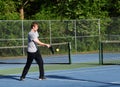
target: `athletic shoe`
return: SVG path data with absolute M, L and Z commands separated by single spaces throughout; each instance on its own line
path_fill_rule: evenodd
M 25 78 L 24 77 L 20 77 L 20 81 L 24 81 Z
M 45 80 L 47 78 L 43 77 L 41 78 L 37 79 L 39 80 Z

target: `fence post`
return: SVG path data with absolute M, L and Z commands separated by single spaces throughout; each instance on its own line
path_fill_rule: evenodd
M 23 49 L 22 47 L 23 51 L 22 49 L 23 55 L 24 56 L 25 55 L 24 42 L 24 31 L 23 20 L 22 21 L 22 43 Z
M 102 65 L 103 65 L 103 43 L 101 42 L 99 42 L 99 64 Z
M 69 64 L 73 63 L 71 61 L 71 44 L 72 43 L 68 42 L 68 50 L 69 56 L 68 54 L 69 58 Z

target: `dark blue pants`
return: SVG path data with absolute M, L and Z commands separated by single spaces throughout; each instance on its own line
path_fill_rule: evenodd
M 27 52 L 27 61 L 22 73 L 22 76 L 21 77 L 25 78 L 27 73 L 28 73 L 28 72 L 33 61 L 34 58 L 39 67 L 39 78 L 45 77 L 44 76 L 44 71 L 43 60 L 41 55 L 39 51 L 38 51 L 34 53 Z

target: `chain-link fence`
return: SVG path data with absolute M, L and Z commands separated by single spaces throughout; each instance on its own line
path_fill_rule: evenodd
M 99 41 L 102 39 L 107 39 L 103 36 L 109 35 L 109 37 L 113 35 L 113 36 L 116 35 L 118 40 L 120 40 L 119 36 L 120 34 L 120 33 L 116 34 L 115 33 L 115 31 L 112 35 L 110 31 L 109 34 L 106 34 L 106 32 L 108 33 L 110 26 L 108 26 L 112 21 L 110 20 L 104 23 L 103 19 L 101 24 L 101 20 L 97 19 L 87 19 L 85 20 L 65 20 L 61 21 L 57 20 L 1 20 L 0 23 L 0 56 L 17 56 L 26 55 L 27 37 L 28 33 L 31 29 L 30 28 L 31 24 L 33 21 L 37 21 L 39 24 L 39 29 L 38 31 L 40 35 L 40 37 L 39 37 L 42 42 L 49 43 L 51 44 L 54 43 L 71 42 L 72 50 L 73 53 L 86 52 L 98 52 L 99 45 Z M 120 32 L 120 28 L 118 27 L 117 27 L 119 30 Z M 100 37 L 101 36 L 103 37 Z

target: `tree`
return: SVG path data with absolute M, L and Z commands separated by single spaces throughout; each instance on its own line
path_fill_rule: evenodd
M 1 20 L 10 19 L 8 20 L 13 19 L 11 20 L 15 19 L 19 19 L 18 12 L 16 10 L 16 6 L 14 1 L 6 0 L 0 0 L 0 18 Z
M 23 21 L 24 17 L 24 7 L 28 4 L 29 0 L 16 0 L 18 1 L 15 0 L 14 1 L 16 4 L 18 11 L 19 9 L 20 15 L 20 19 L 22 19 Z
M 32 6 L 30 4 L 36 1 L 37 0 L 17 0 L 19 1 L 14 0 L 15 3 L 16 1 L 17 9 L 19 10 L 20 14 L 20 19 L 24 20 L 25 16 L 26 11 L 25 13 L 24 8 L 25 10 L 28 6 Z M 33 8 L 32 8 L 32 9 L 36 10 Z
M 115 17 L 118 17 L 120 14 L 120 5 L 119 7 L 120 1 L 118 0 L 46 0 L 48 1 L 44 0 L 1 0 L 0 3 L 0 19 L 18 19 L 18 16 L 20 16 L 19 20 L 20 19 L 34 19 L 36 15 L 40 18 L 37 19 L 45 18 L 52 19 L 74 19 L 95 18 Z
M 106 6 L 108 13 L 109 11 L 109 16 L 112 17 L 119 17 L 120 15 L 120 0 L 109 0 L 109 4 Z

